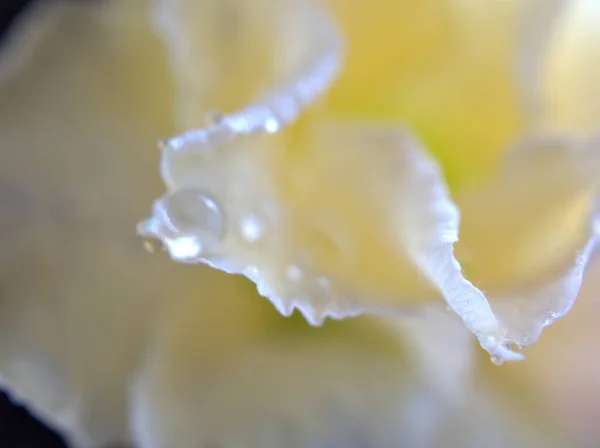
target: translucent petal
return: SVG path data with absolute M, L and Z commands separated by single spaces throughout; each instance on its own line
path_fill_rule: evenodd
M 542 329 L 569 311 L 578 293 L 584 269 L 597 243 L 597 211 L 595 204 L 600 169 L 600 155 L 597 141 L 584 141 L 563 137 L 543 136 L 524 140 L 515 150 L 503 168 L 487 185 L 458 197 L 458 202 L 463 213 L 462 238 L 457 247 L 457 255 L 470 278 L 485 291 L 498 314 L 510 330 L 508 338 L 519 345 L 527 345 L 536 341 Z
M 518 357 L 503 348 L 505 331 L 495 317 L 484 296 L 462 276 L 460 267 L 453 255 L 453 245 L 458 236 L 458 212 L 448 196 L 437 166 L 408 134 L 388 128 L 351 123 L 346 125 L 330 124 L 314 129 L 300 148 L 285 140 L 240 141 L 207 153 L 195 151 L 193 140 L 174 149 L 168 143 L 163 152 L 162 169 L 173 195 L 186 190 L 202 192 L 220 202 L 228 231 L 220 246 L 211 251 L 203 251 L 203 241 L 198 241 L 193 259 L 178 253 L 180 242 L 196 234 L 180 228 L 173 231 L 170 217 L 158 201 L 153 217 L 139 227 L 143 235 L 160 239 L 175 260 L 203 262 L 230 273 L 244 274 L 256 283 L 260 293 L 270 299 L 283 314 L 289 315 L 296 307 L 316 326 L 326 317 L 342 318 L 366 312 L 400 314 L 407 309 L 407 304 L 426 296 L 436 298 L 438 291 L 490 353 L 502 359 Z
M 597 405 L 600 398 L 600 385 L 597 380 L 600 375 L 600 360 L 595 356 L 596 340 L 600 332 L 598 327 L 600 266 L 596 259 L 586 271 L 585 280 L 575 307 L 566 318 L 553 326 L 552 330 L 544 333 L 540 341 L 529 349 L 528 362 L 509 369 L 512 379 L 523 382 L 529 389 L 545 397 L 548 403 L 547 409 L 554 411 L 565 424 L 574 429 L 580 440 L 598 440 L 600 433 L 597 423 L 600 416 L 600 409 Z M 566 362 L 555 362 L 558 358 Z M 499 373 L 502 369 L 493 369 Z M 481 359 L 482 364 L 488 360 Z

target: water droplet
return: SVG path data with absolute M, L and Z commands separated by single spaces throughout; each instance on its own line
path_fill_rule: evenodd
M 162 200 L 158 206 L 167 226 L 179 237 L 183 236 L 192 237 L 201 247 L 201 251 L 210 251 L 215 249 L 224 237 L 225 224 L 223 214 L 216 201 L 204 192 L 194 189 L 183 189 L 170 194 Z
M 272 118 L 267 120 L 264 126 L 266 132 L 270 134 L 274 134 L 280 130 L 280 126 L 277 120 Z
M 498 366 L 502 365 L 504 361 L 503 360 L 502 358 L 496 355 L 492 355 L 491 357 L 491 361 L 494 365 Z
M 294 282 L 299 281 L 302 277 L 302 272 L 300 268 L 295 265 L 291 265 L 286 268 L 286 272 L 285 274 L 287 279 Z
M 176 259 L 180 262 L 191 263 L 195 263 L 200 262 L 201 256 L 205 253 L 205 248 L 202 242 L 196 237 L 186 236 L 168 240 L 165 243 L 172 258 Z
M 262 237 L 263 233 L 263 226 L 261 222 L 257 217 L 253 215 L 245 216 L 241 221 L 241 231 L 242 235 L 248 242 L 252 243 L 258 241 Z
M 548 326 L 552 324 L 556 319 L 557 317 L 557 313 L 553 312 L 548 312 L 545 319 L 543 320 L 542 325 L 544 326 Z
M 253 265 L 248 265 L 250 266 L 245 267 L 243 271 L 244 275 L 251 280 L 256 282 L 258 279 L 259 271 L 257 267 Z

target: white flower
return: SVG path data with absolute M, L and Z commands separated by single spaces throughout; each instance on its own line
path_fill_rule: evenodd
M 279 69 L 298 60 L 292 46 L 307 22 L 293 19 L 304 10 L 301 2 L 291 3 L 301 10 L 287 9 L 289 23 L 271 13 L 276 1 L 231 2 L 233 15 L 222 14 L 223 1 L 213 0 L 183 11 L 169 8 L 183 37 L 159 32 L 146 13 L 157 10 L 140 1 L 74 5 L 60 2 L 49 6 L 48 26 L 35 35 L 36 14 L 21 24 L 5 61 L 0 93 L 0 229 L 0 374 L 6 387 L 50 425 L 63 432 L 75 447 L 100 447 L 109 443 L 137 444 L 140 448 L 218 446 L 270 447 L 461 446 L 565 446 L 552 430 L 537 428 L 529 417 L 540 412 L 527 396 L 498 386 L 485 378 L 475 381 L 470 338 L 447 314 L 431 310 L 425 319 L 378 319 L 365 316 L 312 328 L 296 317 L 284 318 L 257 295 L 251 282 L 200 265 L 182 266 L 159 254 L 147 255 L 135 233 L 135 224 L 163 187 L 155 173 L 158 154 L 153 148 L 157 136 L 174 135 L 198 123 L 208 105 L 228 110 L 251 99 L 257 86 L 272 70 L 268 56 L 246 32 L 277 46 L 265 19 L 289 32 Z M 409 136 L 400 141 L 410 169 L 398 181 L 398 185 L 424 185 L 415 193 L 440 194 L 451 218 L 454 209 L 427 154 Z M 329 128 L 329 112 L 318 105 L 306 123 L 324 122 L 318 144 L 345 137 L 354 157 L 362 157 L 366 174 L 376 181 L 382 163 L 366 159 L 361 138 L 372 135 L 338 122 Z M 296 142 L 301 130 L 296 128 L 280 135 L 248 136 L 245 154 L 236 144 L 233 162 L 241 164 L 246 154 L 274 155 L 270 150 L 287 138 Z M 340 167 L 333 178 L 360 196 L 370 183 L 345 177 L 340 148 L 318 162 Z M 254 199 L 261 181 L 269 182 L 268 172 L 255 169 L 261 157 L 253 157 L 239 174 L 255 177 L 238 188 Z M 350 280 L 370 288 L 387 283 L 360 257 Z M 405 231 L 401 253 L 410 254 L 411 235 L 433 235 L 415 227 L 427 221 L 397 216 Z M 243 222 L 251 239 L 281 235 L 280 229 L 261 231 L 253 217 Z M 408 189 L 399 189 L 403 206 L 425 211 Z M 370 220 L 354 219 L 360 236 L 373 235 Z M 467 227 L 469 203 L 480 200 L 456 195 Z M 335 261 L 343 259 L 320 244 L 301 244 L 296 246 L 319 250 Z M 290 278 L 303 280 L 307 270 L 281 264 Z M 181 40 L 195 30 L 213 34 L 210 39 Z M 204 200 L 211 225 L 219 224 L 212 202 Z M 361 215 L 342 203 L 335 206 L 353 219 Z M 410 282 L 407 291 L 430 292 L 431 288 Z M 371 295 L 360 297 L 365 307 L 387 304 L 370 300 Z M 436 177 L 440 184 L 423 184 L 422 173 Z M 320 185 L 333 173 L 329 170 L 316 178 Z M 423 255 L 418 238 L 414 261 Z M 329 205 L 330 197 L 308 198 Z M 395 294 L 388 305 L 400 310 Z M 226 219 L 233 219 L 236 208 L 227 210 Z M 420 266 L 425 273 L 432 265 L 426 260 Z M 297 207 L 309 213 L 312 202 Z M 320 278 L 319 287 L 334 285 Z M 457 231 L 450 219 L 450 237 Z M 299 198 L 289 192 L 290 205 Z M 186 49 L 202 56 L 189 58 Z M 161 3 L 172 8 L 185 3 Z M 354 162 L 346 168 L 358 174 Z M 236 39 L 231 30 L 243 29 Z M 382 140 L 382 154 L 390 141 Z M 26 46 L 28 57 L 18 57 Z M 220 177 L 234 176 L 225 169 Z M 435 285 L 435 272 L 428 274 Z

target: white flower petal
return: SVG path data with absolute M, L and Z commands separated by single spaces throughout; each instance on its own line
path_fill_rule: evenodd
M 187 262 L 204 262 L 227 272 L 247 275 L 257 284 L 259 291 L 285 313 L 297 308 L 316 326 L 326 317 L 341 318 L 366 313 L 401 313 L 426 290 L 428 281 L 437 289 L 487 350 L 499 360 L 521 358 L 505 348 L 504 329 L 497 320 L 482 293 L 462 276 L 460 266 L 453 255 L 453 245 L 458 239 L 458 211 L 449 198 L 437 166 L 406 133 L 380 127 L 351 123 L 347 125 L 325 125 L 314 133 L 312 146 L 296 154 L 279 142 L 241 143 L 215 149 L 209 153 L 195 151 L 194 144 L 163 148 L 162 168 L 172 192 L 155 204 L 155 215 L 140 228 L 142 234 L 160 239 L 175 260 Z M 225 224 L 218 229 L 219 235 L 227 229 L 228 234 L 215 243 L 215 230 L 208 227 L 204 218 L 197 218 L 202 201 L 207 196 L 221 205 L 219 212 Z M 266 228 L 260 242 L 246 236 L 244 226 L 250 216 Z M 177 252 L 180 241 L 191 236 L 199 238 L 193 257 Z M 191 221 L 173 223 L 176 216 L 184 216 Z M 178 199 L 182 194 L 191 199 L 185 203 Z
M 293 71 L 287 83 L 239 111 L 219 118 L 216 122 L 168 140 L 163 150 L 161 173 L 170 191 L 155 203 L 154 216 L 137 227 L 141 235 L 160 239 L 173 258 L 181 262 L 203 262 L 226 272 L 246 275 L 256 283 L 260 293 L 271 300 L 282 313 L 287 315 L 297 307 L 313 325 L 320 325 L 326 317 L 341 318 L 366 313 L 398 313 L 406 309 L 405 300 L 415 300 L 414 289 L 396 287 L 420 277 L 433 285 L 497 361 L 521 358 L 505 347 L 505 330 L 497 320 L 482 293 L 462 276 L 460 266 L 453 255 L 453 245 L 458 238 L 458 212 L 450 200 L 438 169 L 407 136 L 400 133 L 344 128 L 330 129 L 324 143 L 319 136 L 303 166 L 287 147 L 295 143 L 259 137 L 240 139 L 244 135 L 260 133 L 272 134 L 292 122 L 305 105 L 323 93 L 335 75 L 341 50 L 333 25 L 326 22 L 324 13 L 306 2 L 316 40 L 306 39 L 307 48 L 316 48 L 300 71 Z M 351 280 L 352 275 L 364 276 L 359 264 L 367 262 L 364 255 L 381 256 L 363 243 L 370 225 L 371 230 L 388 227 L 382 241 L 388 248 L 386 270 L 396 270 L 395 279 L 379 285 L 372 275 L 367 287 Z M 165 26 L 167 41 L 177 49 L 186 48 L 176 26 Z M 302 195 L 322 195 L 320 202 L 295 204 L 295 199 L 282 198 L 292 189 Z M 334 188 L 347 189 L 346 195 L 357 194 L 357 207 L 338 206 L 345 196 L 335 197 Z M 356 213 L 370 214 L 377 209 L 356 233 L 352 215 Z M 174 61 L 175 67 L 189 76 L 196 72 L 180 59 Z M 180 10 L 170 7 L 161 13 L 175 24 Z M 356 266 L 344 273 L 340 268 L 342 258 L 351 258 Z M 338 252 L 329 266 L 323 260 L 323 250 Z M 342 178 L 352 176 L 354 185 L 343 185 Z M 257 242 L 256 230 L 267 235 Z M 255 225 L 248 237 L 248 219 Z M 283 173 L 288 179 L 278 179 L 277 172 Z M 377 226 L 375 220 L 390 221 Z M 207 202 L 215 205 L 210 211 L 206 207 Z M 302 89 L 306 85 L 315 85 L 314 89 Z
M 525 346 L 537 340 L 543 328 L 568 312 L 576 299 L 586 266 L 598 243 L 598 211 L 595 204 L 600 168 L 600 155 L 597 141 L 581 141 L 564 137 L 543 136 L 525 140 L 516 149 L 496 178 L 486 186 L 458 197 L 463 214 L 462 238 L 457 248 L 458 258 L 465 264 L 467 273 L 486 293 L 499 316 L 510 330 L 507 337 L 510 342 Z

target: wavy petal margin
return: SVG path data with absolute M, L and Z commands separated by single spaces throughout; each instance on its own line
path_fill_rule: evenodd
M 175 260 L 190 262 L 204 262 L 232 273 L 245 274 L 257 284 L 260 293 L 270 299 L 286 315 L 296 306 L 316 325 L 326 316 L 342 317 L 376 310 L 377 306 L 367 294 L 348 307 L 350 301 L 332 298 L 315 307 L 307 290 L 301 291 L 300 297 L 282 297 L 280 289 L 286 290 L 288 283 L 296 281 L 304 273 L 296 264 L 290 264 L 286 270 L 283 282 L 266 267 L 257 267 L 249 256 L 245 261 L 236 260 L 235 248 L 230 260 L 218 254 L 225 230 L 224 206 L 229 219 L 232 212 L 228 199 L 232 193 L 212 197 L 199 196 L 200 187 L 193 179 L 202 177 L 202 172 L 190 173 L 189 169 L 196 164 L 190 159 L 183 163 L 173 153 L 190 153 L 197 158 L 199 154 L 224 145 L 241 135 L 276 132 L 294 121 L 303 108 L 327 89 L 339 68 L 342 48 L 336 29 L 316 7 L 311 10 L 314 41 L 309 44 L 318 50 L 291 80 L 241 111 L 224 117 L 202 129 L 189 132 L 169 140 L 163 152 L 162 174 L 171 191 L 156 203 L 154 217 L 140 224 L 138 230 L 141 235 L 160 239 Z M 420 272 L 444 297 L 449 305 L 462 319 L 467 328 L 475 334 L 484 348 L 498 361 L 520 359 L 520 355 L 509 350 L 505 344 L 506 329 L 499 323 L 483 294 L 463 277 L 459 263 L 453 255 L 453 245 L 458 239 L 459 213 L 451 200 L 438 168 L 417 143 L 402 132 L 377 131 L 373 134 L 369 129 L 366 140 L 359 130 L 355 137 L 370 147 L 383 141 L 384 151 L 395 155 L 393 160 L 397 203 L 393 216 L 397 229 L 399 249 Z M 313 278 L 324 290 L 329 290 L 330 276 L 318 275 Z M 172 164 L 188 167 L 185 177 L 173 176 Z M 246 231 L 257 237 L 258 226 L 246 225 Z M 391 309 L 405 308 L 395 299 Z M 283 237 L 277 244 L 287 245 Z
M 585 270 L 598 244 L 600 224 L 597 196 L 600 165 L 599 143 L 596 139 L 579 139 L 566 135 L 537 135 L 526 138 L 518 144 L 496 176 L 489 183 L 457 200 L 463 213 L 462 239 L 457 249 L 458 257 L 469 264 L 468 274 L 484 288 L 496 312 L 509 329 L 508 341 L 520 346 L 527 346 L 537 341 L 543 329 L 568 312 L 577 297 Z
M 308 40 L 305 44 L 306 50 L 301 53 L 302 59 L 291 68 L 291 73 L 283 75 L 279 83 L 250 104 L 231 114 L 221 116 L 217 115 L 208 118 L 209 123 L 205 127 L 189 131 L 168 140 L 168 145 L 176 150 L 182 147 L 188 152 L 193 145 L 195 151 L 211 150 L 230 141 L 236 136 L 262 133 L 273 134 L 295 122 L 301 112 L 319 98 L 328 90 L 341 68 L 344 52 L 343 41 L 335 26 L 328 16 L 315 5 L 308 1 L 303 3 L 303 8 L 293 8 L 297 13 L 296 19 L 304 23 L 310 24 L 311 30 L 305 30 Z M 186 40 L 187 36 L 177 36 L 178 26 L 169 22 L 168 6 L 167 11 L 159 10 L 161 34 L 172 39 Z M 181 55 L 174 65 L 181 65 L 186 55 Z M 186 49 L 186 45 L 170 45 L 175 48 L 182 47 Z M 289 7 L 298 5 L 292 1 Z

